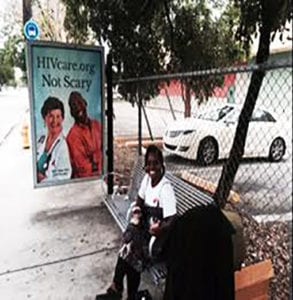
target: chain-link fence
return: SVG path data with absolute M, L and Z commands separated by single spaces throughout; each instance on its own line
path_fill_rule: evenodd
M 181 176 L 190 176 L 200 185 L 207 184 L 207 190 L 213 190 L 217 185 L 222 171 L 222 167 L 229 155 L 233 142 L 240 113 L 241 112 L 254 66 L 221 70 L 215 70 L 166 76 L 156 76 L 133 81 L 137 89 L 143 89 L 150 81 L 155 82 L 159 88 L 159 94 L 153 98 L 142 101 L 142 137 L 153 139 L 161 139 L 163 147 L 168 170 Z M 237 201 L 237 193 L 241 199 L 240 203 L 246 211 L 260 221 L 281 220 L 291 220 L 292 194 L 292 69 L 289 64 L 266 66 L 266 74 L 250 121 L 245 145 L 244 156 L 237 172 L 233 187 L 234 197 Z M 125 114 L 123 121 L 116 120 L 115 135 L 135 135 L 138 124 L 136 108 L 121 101 L 115 104 L 117 117 L 123 108 L 128 112 L 133 111 L 130 115 Z M 222 84 L 208 91 L 200 104 L 196 94 L 192 90 L 192 86 L 203 85 L 201 92 L 210 86 L 205 86 L 205 79 L 210 82 L 214 79 Z M 189 95 L 185 84 L 190 84 L 191 88 Z M 126 122 L 131 115 L 133 124 Z M 130 85 L 133 80 L 126 80 L 125 84 Z M 187 100 L 190 96 L 190 108 Z M 185 119 L 184 115 L 191 115 Z
M 129 176 L 137 151 L 131 147 L 143 144 L 147 139 L 160 145 L 164 151 L 167 170 L 188 181 L 211 194 L 215 192 L 225 163 L 229 157 L 240 115 L 244 104 L 253 71 L 260 67 L 251 65 L 219 70 L 213 70 L 122 80 L 118 85 L 122 94 L 114 103 L 114 136 L 119 148 L 123 140 L 128 145 L 128 149 L 116 148 L 114 163 L 115 170 Z M 252 248 L 249 255 L 251 263 L 266 258 L 273 259 L 278 284 L 275 284 L 272 299 L 287 299 L 289 294 L 290 259 L 289 242 L 292 230 L 292 95 L 292 61 L 283 61 L 282 64 L 271 63 L 261 67 L 266 72 L 249 124 L 243 157 L 240 162 L 229 198 L 239 209 L 266 228 L 263 232 L 256 229 L 254 234 L 249 233 L 249 243 Z M 118 166 L 122 160 L 124 164 L 122 170 Z M 147 91 L 154 91 L 153 96 L 148 95 Z M 133 103 L 122 100 L 128 97 Z M 278 286 L 285 291 L 280 293 Z M 262 235 L 256 238 L 253 234 Z M 273 251 L 276 247 L 281 249 Z

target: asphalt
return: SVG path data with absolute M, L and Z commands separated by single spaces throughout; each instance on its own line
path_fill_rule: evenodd
M 0 199 L 1 203 L 0 216 L 0 300 L 48 299 L 57 300 L 72 299 L 95 299 L 96 294 L 104 292 L 111 281 L 121 234 L 119 229 L 103 202 L 105 195 L 105 187 L 101 180 L 75 183 L 55 187 L 34 189 L 32 179 L 32 163 L 31 150 L 22 149 L 21 130 L 20 122 L 12 131 L 2 144 L 0 148 Z M 162 299 L 162 289 L 154 286 L 148 274 L 144 274 L 141 289 L 148 288 L 155 299 Z

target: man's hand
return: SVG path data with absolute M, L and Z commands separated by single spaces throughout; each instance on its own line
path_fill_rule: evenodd
M 128 243 L 123 244 L 118 253 L 121 258 L 124 259 L 129 255 L 131 248 L 130 249 L 131 245 L 131 244 L 130 242 Z
M 37 174 L 37 182 L 40 182 L 46 178 L 46 177 L 43 173 L 39 172 Z
M 160 234 L 161 230 L 160 225 L 160 221 L 157 222 L 151 225 L 149 231 L 151 235 L 158 236 Z

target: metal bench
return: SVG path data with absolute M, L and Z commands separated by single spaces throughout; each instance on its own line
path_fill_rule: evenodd
M 106 196 L 105 203 L 107 207 L 122 231 L 126 230 L 127 222 L 127 211 L 131 203 L 136 200 L 136 197 L 142 180 L 145 173 L 143 169 L 143 157 L 139 157 L 133 171 L 133 175 L 131 185 L 127 196 L 123 195 L 118 195 Z M 213 205 L 215 200 L 211 197 L 169 172 L 166 172 L 166 176 L 173 186 L 177 202 L 177 211 L 179 216 L 191 208 L 200 206 Z M 154 283 L 158 284 L 160 280 L 166 276 L 166 267 L 163 263 L 152 266 L 149 270 L 153 278 Z

